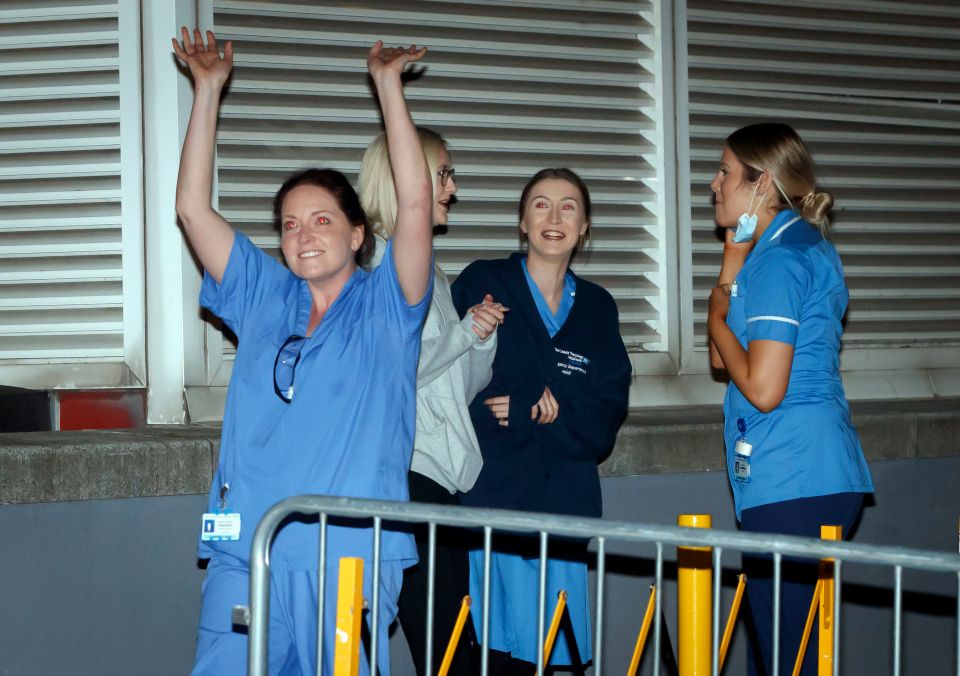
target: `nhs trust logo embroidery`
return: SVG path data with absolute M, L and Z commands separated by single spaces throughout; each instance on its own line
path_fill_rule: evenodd
M 586 356 L 567 350 L 555 347 L 555 351 L 559 356 L 556 365 L 560 369 L 562 374 L 568 376 L 575 372 L 585 375 L 587 374 L 587 368 L 591 362 Z

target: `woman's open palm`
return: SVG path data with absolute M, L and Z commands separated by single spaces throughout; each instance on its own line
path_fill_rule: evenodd
M 223 85 L 229 77 L 233 66 L 233 56 L 232 41 L 225 44 L 222 57 L 213 31 L 206 31 L 207 45 L 203 44 L 203 36 L 199 29 L 194 29 L 192 41 L 189 30 L 185 27 L 181 27 L 182 44 L 175 39 L 172 40 L 175 54 L 189 69 L 196 84 L 207 83 Z
M 383 46 L 383 40 L 378 40 L 369 51 L 367 60 L 368 70 L 371 76 L 376 79 L 380 76 L 393 72 L 399 76 L 407 65 L 421 59 L 428 52 L 426 47 L 417 48 L 416 45 L 411 45 L 407 48 L 398 47 L 388 48 Z

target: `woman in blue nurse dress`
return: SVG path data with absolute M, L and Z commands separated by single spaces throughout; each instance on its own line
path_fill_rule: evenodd
M 840 525 L 848 537 L 862 510 L 864 495 L 873 491 L 872 480 L 850 414 L 839 371 L 842 323 L 849 297 L 838 252 L 825 236 L 833 196 L 817 189 L 813 162 L 807 147 L 794 130 L 785 124 L 765 123 L 742 128 L 727 137 L 719 170 L 712 182 L 716 223 L 726 230 L 723 260 L 717 286 L 711 291 L 708 314 L 711 366 L 725 370 L 730 379 L 724 405 L 727 466 L 738 519 L 743 530 L 820 537 L 820 525 Z M 785 560 L 782 575 L 780 673 L 791 673 L 817 577 L 816 563 Z M 748 652 L 748 674 L 770 673 L 772 666 L 772 570 L 769 557 L 744 557 L 748 597 L 760 650 Z M 816 673 L 816 636 L 807 649 L 802 674 Z
M 195 84 L 193 108 L 181 156 L 176 209 L 190 244 L 205 271 L 200 302 L 222 318 L 240 339 L 226 405 L 218 466 L 213 481 L 198 555 L 210 559 L 203 588 L 194 674 L 238 674 L 246 672 L 247 636 L 231 625 L 231 606 L 247 603 L 250 540 L 261 517 L 272 504 L 293 495 L 314 494 L 405 500 L 415 420 L 416 374 L 420 328 L 432 294 L 432 187 L 424 156 L 404 99 L 400 76 L 406 64 L 420 59 L 426 50 L 372 47 L 367 60 L 387 132 L 398 197 L 397 227 L 379 268 L 369 273 L 361 268 L 373 250 L 372 232 L 353 188 L 341 173 L 328 169 L 308 169 L 289 178 L 275 195 L 273 216 L 280 231 L 284 267 L 231 227 L 210 205 L 216 123 L 221 95 L 232 70 L 233 49 L 228 41 L 221 54 L 213 34 L 184 30 L 173 51 L 188 68 Z M 319 534 L 316 520 L 294 520 L 279 531 L 270 553 L 270 674 L 317 674 L 316 620 Z M 417 560 L 411 535 L 385 530 L 381 550 L 378 662 L 381 673 L 389 673 L 387 628 L 395 615 L 403 568 Z M 338 560 L 345 555 L 366 560 L 365 597 L 371 598 L 372 533 L 369 528 L 332 524 L 328 529 L 326 600 L 335 598 Z M 335 602 L 326 602 L 322 674 L 333 673 Z M 227 539 L 210 539 L 206 525 L 229 516 L 240 529 Z

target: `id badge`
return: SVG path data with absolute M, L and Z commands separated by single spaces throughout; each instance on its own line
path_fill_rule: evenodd
M 752 445 L 748 443 L 745 439 L 742 438 L 737 440 L 735 447 L 734 464 L 734 475 L 737 481 L 748 482 L 750 478 L 750 457 L 752 454 Z
M 213 541 L 239 540 L 241 529 L 241 518 L 239 513 L 204 513 L 202 516 L 202 523 L 201 540 L 206 542 Z
M 734 474 L 737 479 L 743 481 L 747 481 L 750 477 L 750 465 L 748 459 L 741 457 L 735 457 L 734 462 Z

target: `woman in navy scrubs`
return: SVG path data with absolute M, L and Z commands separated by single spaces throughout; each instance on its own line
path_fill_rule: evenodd
M 727 468 L 742 530 L 819 537 L 821 524 L 841 525 L 846 537 L 860 516 L 864 495 L 874 489 L 857 433 L 852 425 L 839 371 L 841 323 L 849 298 L 838 253 L 825 237 L 832 195 L 817 190 L 813 162 L 806 146 L 794 130 L 785 124 L 765 123 L 744 127 L 727 137 L 719 170 L 712 182 L 716 223 L 726 230 L 723 260 L 717 286 L 711 292 L 708 314 L 711 366 L 725 370 L 730 380 L 724 404 Z M 780 673 L 791 673 L 816 580 L 817 566 L 808 562 L 785 560 L 783 569 Z M 748 598 L 757 634 L 759 654 L 749 653 L 749 674 L 770 673 L 772 666 L 772 572 L 769 558 L 745 557 Z M 816 637 L 808 648 L 802 674 L 815 673 Z
M 569 263 L 589 232 L 591 211 L 589 192 L 580 177 L 568 169 L 544 169 L 531 178 L 521 194 L 519 209 L 521 239 L 527 251 L 499 260 L 478 261 L 468 266 L 453 284 L 454 303 L 462 316 L 487 292 L 511 309 L 508 320 L 500 327 L 492 379 L 469 407 L 485 463 L 473 489 L 461 497 L 462 504 L 586 516 L 600 516 L 601 502 L 597 463 L 609 454 L 626 411 L 631 368 L 620 334 L 617 308 L 608 291 L 572 273 Z M 491 568 L 490 637 L 491 674 L 532 674 L 537 656 L 537 619 L 539 566 L 536 540 L 504 548 L 505 538 L 494 536 Z M 582 545 L 550 541 L 547 574 L 548 622 L 559 590 L 566 590 L 571 632 L 564 630 L 554 647 L 550 665 L 587 664 L 592 657 L 585 552 Z M 483 552 L 473 551 L 470 559 L 471 613 L 479 636 L 482 613 Z

